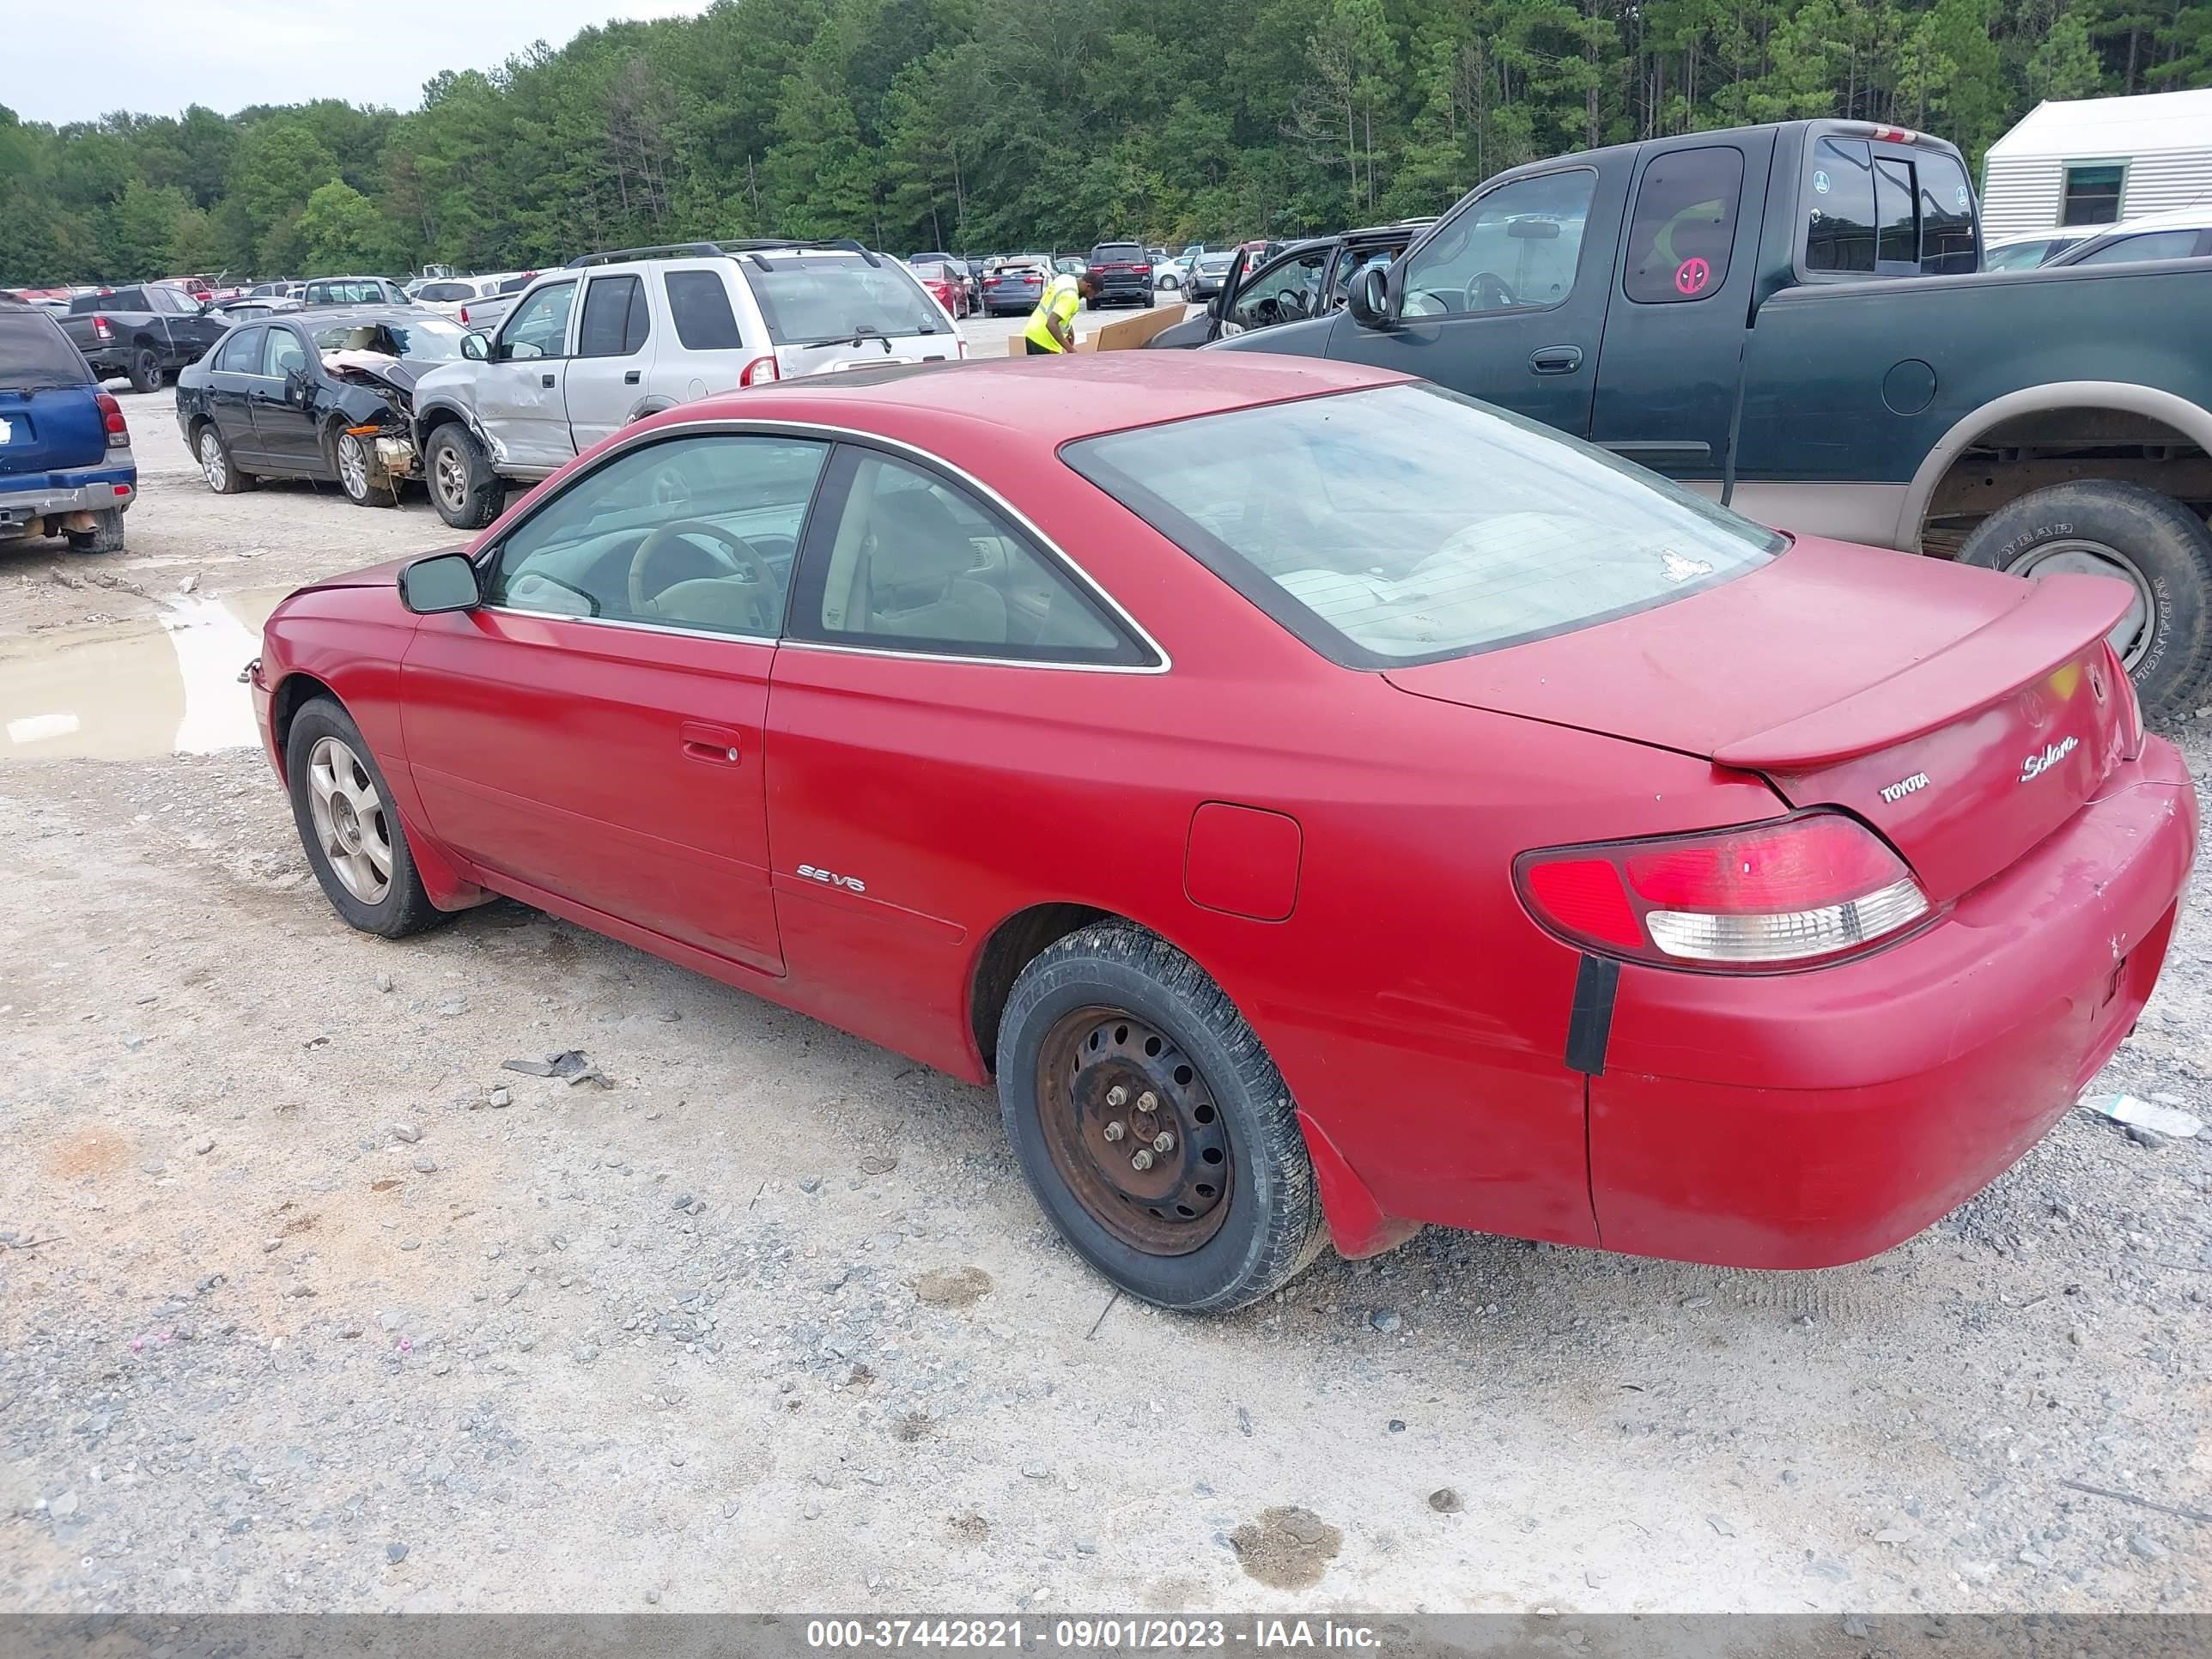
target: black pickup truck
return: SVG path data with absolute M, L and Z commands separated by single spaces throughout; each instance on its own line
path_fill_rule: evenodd
M 166 283 L 148 283 L 74 296 L 62 327 L 100 379 L 127 376 L 133 389 L 144 393 L 158 388 L 165 379 L 198 360 L 222 337 L 228 325 L 222 316 L 210 314 L 183 288 Z
M 1400 368 L 1587 439 L 1774 526 L 1961 560 L 2030 576 L 2082 570 L 2129 581 L 2136 600 L 2112 637 L 2150 714 L 2170 719 L 2212 698 L 2212 257 L 2136 264 L 1984 272 L 1970 178 L 1955 148 L 1911 131 L 1817 119 L 1692 134 L 1577 154 L 1512 169 L 1482 184 L 1388 268 L 1361 273 L 1341 313 L 1223 338 L 1207 348 L 1328 356 Z

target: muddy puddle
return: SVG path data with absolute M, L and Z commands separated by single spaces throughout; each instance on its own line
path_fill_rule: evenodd
M 261 624 L 288 589 L 274 588 L 213 596 L 182 595 L 161 602 L 157 616 L 0 641 L 0 765 L 15 760 L 69 758 L 129 759 L 175 753 L 207 753 L 258 743 L 247 688 L 236 678 L 242 666 L 258 652 Z

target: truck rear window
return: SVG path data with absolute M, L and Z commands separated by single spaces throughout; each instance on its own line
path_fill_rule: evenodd
M 1819 138 L 1808 154 L 1804 185 L 1807 221 L 1805 268 L 1808 271 L 1897 275 L 1966 273 L 1978 269 L 1978 251 L 1972 194 L 1963 167 L 1950 154 L 1931 149 L 1911 155 L 1875 152 L 1867 140 L 1827 134 Z
M 1782 538 L 1620 459 L 1521 417 L 1428 385 L 1401 385 L 1257 407 L 1095 437 L 1066 447 L 1066 463 L 1198 559 L 1322 655 L 1348 667 L 1383 668 L 1460 656 L 1588 626 L 1680 598 L 1762 565 L 1787 544 Z
M 769 257 L 765 270 L 750 263 L 744 271 L 774 343 L 781 346 L 827 343 L 866 335 L 893 337 L 943 331 L 943 314 L 908 275 L 889 264 L 871 265 L 859 258 Z
M 36 387 L 90 386 L 93 380 L 84 360 L 55 321 L 40 311 L 0 310 L 0 386 L 15 391 Z

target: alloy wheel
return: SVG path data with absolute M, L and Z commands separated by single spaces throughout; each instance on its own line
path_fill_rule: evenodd
M 362 500 L 368 495 L 368 459 L 360 440 L 349 434 L 340 434 L 336 447 L 337 462 L 342 484 L 348 496 L 357 502 Z
M 228 467 L 220 439 L 210 427 L 202 433 L 199 447 L 199 457 L 204 477 L 212 489 L 221 493 L 227 483 Z
M 2037 546 L 2007 568 L 2009 573 L 2035 580 L 2058 573 L 2085 574 L 2117 579 L 2130 584 L 2133 595 L 2126 613 L 2106 637 L 2120 658 L 2125 669 L 2132 672 L 2150 645 L 2154 633 L 2154 603 L 2148 580 L 2128 555 L 2106 544 L 2086 538 L 2061 538 Z
M 337 738 L 326 736 L 317 740 L 309 753 L 307 781 L 310 811 L 318 843 L 341 884 L 355 899 L 370 906 L 380 902 L 392 887 L 393 854 L 389 819 L 372 776 L 351 747 Z
M 1227 1217 L 1234 1167 L 1226 1127 L 1211 1089 L 1191 1060 L 1164 1031 L 1121 1010 L 1090 1006 L 1062 1016 L 1046 1035 L 1038 1054 L 1036 1097 L 1047 1149 L 1061 1179 L 1091 1217 L 1125 1245 L 1163 1257 L 1188 1255 L 1215 1237 Z

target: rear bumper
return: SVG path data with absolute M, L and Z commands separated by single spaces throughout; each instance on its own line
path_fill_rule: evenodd
M 1094 278 L 1099 283 L 1101 301 L 1119 300 L 1141 302 L 1152 295 L 1153 286 L 1149 276 L 1133 274 L 1115 274 Z
M 0 538 L 58 533 L 60 526 L 48 524 L 70 514 L 128 507 L 136 498 L 136 469 L 125 455 L 121 464 L 71 472 L 39 475 L 35 483 L 19 489 L 13 481 L 0 477 Z
M 1814 1268 L 1859 1260 L 1909 1238 L 1990 1183 L 2047 1131 L 2132 1029 L 2161 968 L 2197 839 L 2196 792 L 2176 749 L 2154 738 L 2070 823 L 1906 943 L 1845 966 L 1773 977 L 1724 977 L 1632 967 L 1622 969 L 1604 1072 L 1589 1085 L 1591 1189 L 1602 1245 L 1627 1253 L 1756 1268 Z

